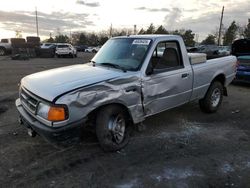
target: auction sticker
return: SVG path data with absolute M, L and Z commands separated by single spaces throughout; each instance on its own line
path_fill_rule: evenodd
M 151 40 L 141 39 L 138 39 L 134 40 L 132 44 L 135 45 L 149 45 L 150 41 Z

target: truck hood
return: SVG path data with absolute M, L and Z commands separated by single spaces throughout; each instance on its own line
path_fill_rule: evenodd
M 21 85 L 34 94 L 46 100 L 51 101 L 56 97 L 66 92 L 82 87 L 90 85 L 121 76 L 127 74 L 119 70 L 114 69 L 105 67 L 98 66 L 94 67 L 88 64 L 84 65 L 76 65 L 53 69 L 29 75 L 25 77 L 21 80 Z

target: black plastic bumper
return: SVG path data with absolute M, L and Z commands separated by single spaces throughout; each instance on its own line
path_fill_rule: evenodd
M 86 121 L 86 119 L 72 123 L 66 125 L 62 127 L 50 127 L 40 122 L 30 115 L 23 107 L 19 99 L 16 100 L 16 105 L 18 112 L 19 112 L 22 124 L 28 128 L 30 128 L 35 131 L 38 135 L 42 136 L 51 142 L 58 143 L 72 143 L 72 141 L 76 141 L 80 139 L 82 131 L 82 129 Z

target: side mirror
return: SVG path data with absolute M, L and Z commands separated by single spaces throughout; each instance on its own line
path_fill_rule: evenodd
M 150 61 L 146 70 L 146 75 L 152 75 L 154 71 L 154 69 L 151 62 Z

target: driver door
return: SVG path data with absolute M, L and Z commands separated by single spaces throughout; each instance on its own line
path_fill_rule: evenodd
M 150 62 L 153 69 L 153 72 L 149 75 L 143 78 L 142 82 L 143 102 L 145 114 L 147 116 L 152 115 L 173 107 L 178 106 L 189 101 L 191 96 L 192 88 L 192 70 L 190 66 L 184 67 L 183 63 L 180 49 L 178 41 L 167 41 L 165 42 L 160 42 L 157 46 L 154 52 Z

